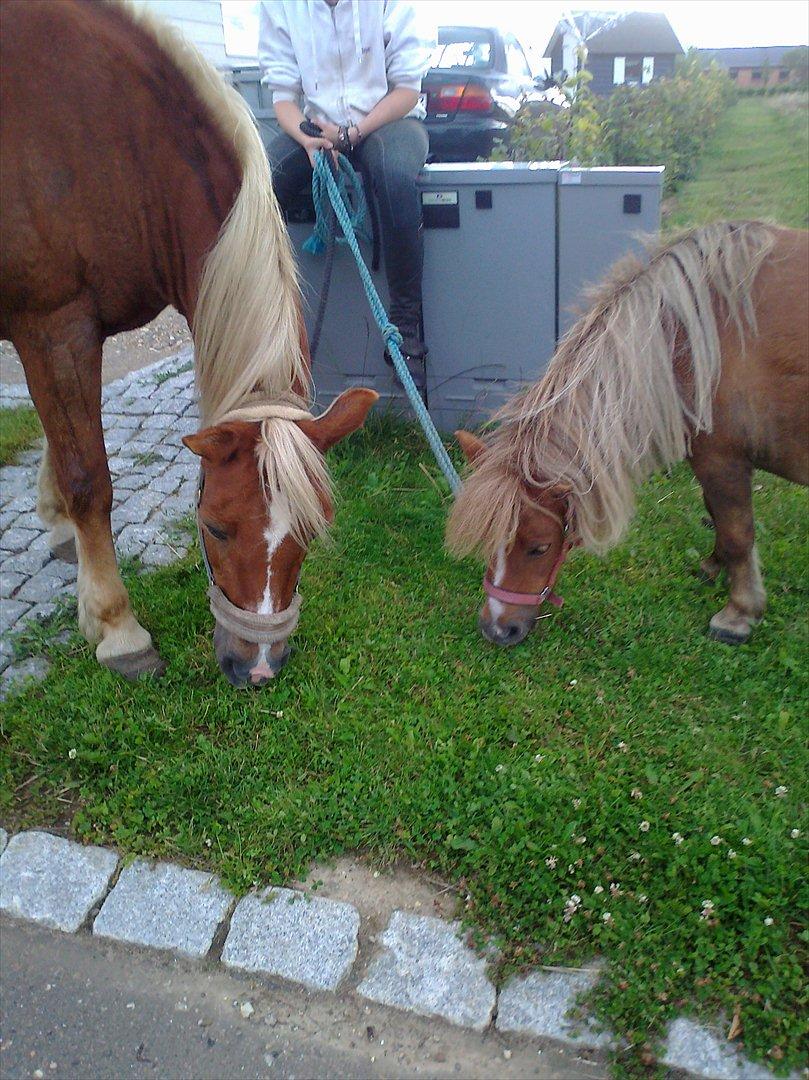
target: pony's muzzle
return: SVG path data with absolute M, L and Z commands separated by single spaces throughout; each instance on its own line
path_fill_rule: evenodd
M 504 610 L 496 614 L 491 611 L 488 601 L 481 610 L 478 621 L 478 626 L 483 637 L 491 643 L 502 647 L 516 645 L 523 641 L 532 628 L 536 620 L 536 609 L 519 607 L 502 604 L 497 605 Z

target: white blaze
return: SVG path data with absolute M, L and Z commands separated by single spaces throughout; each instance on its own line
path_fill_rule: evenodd
M 273 499 L 267 527 L 264 533 L 267 552 L 267 573 L 265 589 L 261 600 L 257 608 L 257 613 L 263 615 L 275 614 L 275 609 L 271 586 L 273 556 L 285 538 L 289 533 L 291 521 L 291 517 L 287 501 L 279 492 Z M 268 662 L 269 645 L 263 644 L 258 647 L 256 666 Z
M 500 545 L 496 555 L 493 585 L 500 587 L 506 570 L 506 554 L 505 545 Z M 504 611 L 504 606 L 502 602 L 490 596 L 488 600 L 490 611 L 494 619 L 497 621 Z

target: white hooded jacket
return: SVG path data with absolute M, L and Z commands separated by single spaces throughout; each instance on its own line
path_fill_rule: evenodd
M 419 27 L 413 4 L 402 0 L 339 0 L 333 8 L 323 0 L 262 0 L 258 51 L 263 83 L 273 90 L 273 101 L 297 101 L 308 118 L 346 126 L 359 122 L 392 88 L 401 87 L 419 91 L 435 40 Z M 423 119 L 425 109 L 419 104 L 408 114 Z

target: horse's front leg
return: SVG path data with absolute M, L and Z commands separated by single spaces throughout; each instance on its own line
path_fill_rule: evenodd
M 726 606 L 710 620 L 709 635 L 730 645 L 746 642 L 753 628 L 763 615 L 766 604 L 766 595 L 761 576 L 755 540 L 751 485 L 752 468 L 747 461 L 712 456 L 710 461 L 691 460 L 695 472 L 702 485 L 715 525 L 716 533 L 714 553 L 710 561 L 726 568 L 729 585 L 729 600 Z
M 23 362 L 31 394 L 45 430 L 49 451 L 41 475 L 40 504 L 53 525 L 57 521 L 64 531 L 74 528 L 78 560 L 78 602 L 80 630 L 96 647 L 97 660 L 129 678 L 162 671 L 164 666 L 153 647 L 150 635 L 135 619 L 117 565 L 110 523 L 112 491 L 101 422 L 101 338 L 94 320 L 78 301 L 17 331 L 13 339 Z

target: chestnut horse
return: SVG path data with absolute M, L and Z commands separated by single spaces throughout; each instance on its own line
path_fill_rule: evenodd
M 714 551 L 701 565 L 711 581 L 725 568 L 729 583 L 729 603 L 710 620 L 710 636 L 727 643 L 745 642 L 764 611 L 766 598 L 756 552 L 750 478 L 757 467 L 798 483 L 809 483 L 809 313 L 807 309 L 808 234 L 753 222 L 719 223 L 696 229 L 657 251 L 644 266 L 636 258 L 620 263 L 594 297 L 594 306 L 563 338 L 542 381 L 518 395 L 499 412 L 500 427 L 483 440 L 463 431 L 456 434 L 473 469 L 455 504 L 448 523 L 448 545 L 459 555 L 479 550 L 489 559 L 480 627 L 485 637 L 498 645 L 514 645 L 528 634 L 545 599 L 561 603 L 552 588 L 569 549 L 577 542 L 599 553 L 618 543 L 634 513 L 634 488 L 657 469 L 686 458 L 700 483 L 715 529 Z
M 240 97 L 175 29 L 127 3 L 28 0 L 2 4 L 0 171 L 2 222 L 0 333 L 15 343 L 47 440 L 39 481 L 38 513 L 50 527 L 53 552 L 78 558 L 79 623 L 101 663 L 131 678 L 163 668 L 148 633 L 136 620 L 118 571 L 110 525 L 112 493 L 100 415 L 102 343 L 107 336 L 146 324 L 170 303 L 188 319 L 195 343 L 197 378 L 204 429 L 183 441 L 201 460 L 203 479 L 199 509 L 202 546 L 212 581 L 216 656 L 233 684 L 262 683 L 274 675 L 289 654 L 286 639 L 297 618 L 297 578 L 308 544 L 333 516 L 323 451 L 361 424 L 377 395 L 358 388 L 343 395 L 318 419 L 309 413 L 309 360 L 292 251 L 272 189 L 268 164 L 250 112 Z

